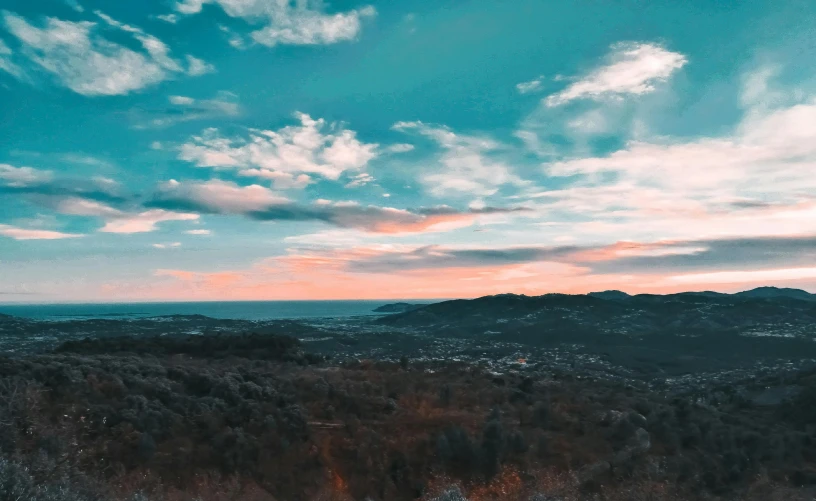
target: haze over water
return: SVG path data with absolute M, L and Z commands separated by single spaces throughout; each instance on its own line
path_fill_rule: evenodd
M 297 318 L 345 317 L 376 314 L 372 310 L 389 301 L 250 301 L 234 302 L 219 302 L 126 303 L 90 304 L 28 304 L 0 305 L 0 314 L 10 315 L 45 320 L 56 320 L 98 318 L 120 319 L 127 318 L 142 318 L 175 315 L 203 315 L 214 318 L 258 320 Z

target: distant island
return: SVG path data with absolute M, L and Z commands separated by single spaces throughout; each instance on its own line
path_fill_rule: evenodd
M 402 302 L 396 303 L 391 303 L 383 305 L 374 309 L 373 312 L 380 313 L 402 313 L 415 310 L 430 305 L 426 303 L 424 304 L 417 304 Z

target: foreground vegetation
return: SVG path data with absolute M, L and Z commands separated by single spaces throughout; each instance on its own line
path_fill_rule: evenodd
M 379 500 L 440 499 L 564 500 L 783 499 L 811 499 L 816 474 L 816 373 L 800 373 L 774 383 L 801 389 L 791 402 L 762 408 L 727 388 L 669 399 L 644 388 L 584 378 L 580 374 L 530 370 L 498 375 L 467 364 L 417 364 L 406 358 L 399 363 L 364 361 L 336 364 L 304 352 L 297 339 L 273 335 L 112 338 L 65 343 L 53 353 L 0 359 L 0 499 L 49 501 L 90 500 Z

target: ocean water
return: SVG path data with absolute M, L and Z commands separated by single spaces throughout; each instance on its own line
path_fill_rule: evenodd
M 203 315 L 214 318 L 254 320 L 344 317 L 367 315 L 377 315 L 372 310 L 381 305 L 399 301 L 393 300 L 367 301 L 257 301 L 229 302 L 176 302 L 154 303 L 68 304 L 46 304 L 32 305 L 28 304 L 0 305 L 0 314 L 31 318 L 41 320 L 53 320 L 103 318 L 115 319 L 136 318 L 176 315 Z M 404 300 L 408 302 L 421 302 L 419 301 Z

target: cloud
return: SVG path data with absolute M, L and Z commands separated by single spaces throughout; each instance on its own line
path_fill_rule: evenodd
M 241 214 L 264 210 L 270 206 L 290 204 L 288 199 L 273 192 L 267 188 L 258 185 L 240 186 L 234 183 L 219 180 L 197 183 L 182 183 L 172 180 L 160 187 L 153 204 L 159 206 L 183 208 L 186 203 L 190 210 L 210 213 Z
M 367 173 L 361 173 L 354 176 L 350 182 L 345 185 L 346 188 L 351 188 L 363 186 L 367 184 L 374 182 L 374 177 Z
M 82 237 L 85 235 L 79 234 L 66 233 L 39 229 L 28 229 L 20 228 L 4 224 L 0 224 L 0 235 L 8 237 L 17 240 L 50 240 Z
M 414 131 L 435 141 L 443 150 L 436 160 L 443 169 L 435 168 L 421 175 L 420 180 L 433 196 L 449 196 L 452 191 L 477 196 L 486 196 L 495 194 L 504 185 L 522 186 L 527 184 L 512 172 L 509 166 L 495 158 L 495 153 L 504 148 L 501 144 L 489 138 L 457 134 L 447 127 L 430 125 L 418 122 L 398 122 L 393 125 L 392 129 L 404 132 Z
M 794 201 L 802 197 L 795 194 L 816 190 L 816 178 L 813 174 L 816 162 L 816 102 L 776 110 L 760 116 L 752 115 L 741 124 L 733 135 L 720 138 L 704 138 L 687 142 L 662 141 L 658 142 L 632 141 L 625 148 L 604 157 L 593 157 L 555 162 L 547 166 L 547 173 L 554 176 L 584 175 L 590 181 L 609 174 L 615 175 L 618 184 L 631 186 L 633 195 L 637 195 L 637 190 L 659 189 L 690 204 L 711 208 L 730 200 Z
M 199 76 L 214 72 L 216 68 L 211 64 L 207 63 L 201 59 L 195 57 L 188 54 L 186 57 L 188 65 L 187 74 L 191 76 Z
M 84 12 L 84 8 L 76 1 L 78 0 L 65 0 L 65 3 L 74 10 L 79 13 L 80 13 Z
M 423 246 L 386 244 L 363 245 L 343 232 L 329 231 L 315 239 L 288 238 L 287 243 L 306 246 L 290 248 L 288 254 L 264 259 L 243 270 L 218 271 L 158 270 L 153 274 L 160 280 L 147 291 L 160 297 L 176 297 L 182 292 L 202 298 L 232 297 L 249 299 L 320 298 L 330 299 L 359 297 L 404 298 L 472 297 L 511 291 L 533 295 L 551 292 L 581 293 L 618 287 L 631 292 L 673 292 L 712 285 L 764 284 L 816 278 L 816 268 L 796 262 L 811 263 L 816 236 L 804 236 L 793 239 L 767 239 L 751 242 L 728 239 L 699 241 L 621 242 L 609 245 L 569 246 L 511 246 L 489 247 L 438 245 Z M 713 260 L 725 259 L 729 249 L 741 249 L 759 260 L 742 261 L 743 269 L 705 271 Z M 761 260 L 768 251 L 799 256 L 787 265 L 775 260 Z M 682 266 L 661 269 L 660 260 L 688 259 Z M 647 259 L 633 267 L 631 259 Z
M 167 14 L 163 15 L 159 15 L 155 17 L 160 20 L 171 24 L 175 24 L 178 22 L 179 16 L 175 14 Z
M 53 178 L 53 173 L 49 171 L 44 171 L 28 167 L 17 167 L 7 164 L 0 164 L 0 179 L 6 186 L 13 187 L 24 187 L 44 183 L 49 181 Z
M 56 178 L 52 171 L 47 171 L 26 167 L 16 167 L 6 164 L 0 164 L 0 197 L 15 195 L 26 197 L 30 201 L 46 207 L 53 207 L 55 202 L 66 198 L 79 197 L 90 200 L 101 201 L 109 203 L 120 203 L 126 200 L 120 193 L 120 186 L 110 180 L 96 176 L 81 179 L 61 178 Z
M 525 94 L 532 93 L 540 91 L 542 86 L 544 76 L 540 76 L 533 80 L 525 82 L 518 83 L 516 86 L 517 91 L 521 94 Z
M 117 21 L 98 11 L 94 12 L 104 23 L 101 27 L 96 23 L 88 21 L 72 22 L 49 17 L 41 27 L 30 24 L 25 18 L 5 10 L 2 14 L 7 30 L 16 37 L 21 46 L 21 54 L 42 70 L 55 76 L 61 84 L 77 93 L 87 96 L 106 96 L 127 94 L 159 83 L 181 73 L 198 74 L 208 65 L 188 55 L 188 67 L 186 71 L 181 62 L 171 57 L 169 48 L 160 40 L 138 28 Z M 105 27 L 121 31 L 134 38 L 141 46 L 141 50 L 134 50 L 103 37 L 98 33 Z
M 219 30 L 224 34 L 227 39 L 228 44 L 234 48 L 238 49 L 242 49 L 246 48 L 246 43 L 244 39 L 241 35 L 234 32 L 228 27 L 223 25 L 219 25 Z
M 98 231 L 102 232 L 126 234 L 149 232 L 155 231 L 158 223 L 173 221 L 189 221 L 198 219 L 200 215 L 187 213 L 181 213 L 159 210 L 151 210 L 138 213 L 123 215 L 119 217 L 106 221 L 106 224 Z
M 243 112 L 236 94 L 226 91 L 219 91 L 215 96 L 209 99 L 197 99 L 186 96 L 172 95 L 167 98 L 171 106 L 165 109 L 151 110 L 136 110 L 131 112 L 131 118 L 137 129 L 169 127 L 184 122 L 200 120 L 213 120 L 238 116 Z
M 331 180 L 337 180 L 346 172 L 357 173 L 364 169 L 369 162 L 377 156 L 377 145 L 360 142 L 353 131 L 339 129 L 339 124 L 328 124 L 322 119 L 314 120 L 309 115 L 297 113 L 301 125 L 284 127 L 278 130 L 250 130 L 248 138 L 227 139 L 221 136 L 216 129 L 208 129 L 181 147 L 179 158 L 201 167 L 228 168 L 237 169 L 239 175 L 272 179 L 277 188 L 302 187 L 309 183 L 311 174 Z
M 627 94 L 638 95 L 653 92 L 657 83 L 664 82 L 676 71 L 683 67 L 687 62 L 687 58 L 682 54 L 669 51 L 657 44 L 628 42 L 613 45 L 607 64 L 598 68 L 571 84 L 564 90 L 546 98 L 546 104 L 551 107 L 558 106 L 577 99 L 601 99 L 611 97 L 620 97 Z
M 572 257 L 575 261 L 591 267 L 595 271 L 601 273 L 617 272 L 624 273 L 641 273 L 648 270 L 659 270 L 663 273 L 724 271 L 737 270 L 741 272 L 746 268 L 759 269 L 769 269 L 807 266 L 816 260 L 816 235 L 728 238 L 663 241 L 648 243 L 626 242 L 580 252 Z
M 350 261 L 347 266 L 349 271 L 369 273 L 394 273 L 443 268 L 457 268 L 490 267 L 514 264 L 561 260 L 576 252 L 578 248 L 569 246 L 559 247 L 516 247 L 494 248 L 453 248 L 440 245 L 431 245 L 408 249 L 400 249 L 383 252 Z
M 205 183 L 181 183 L 174 181 L 165 184 L 146 205 L 150 207 L 174 211 L 240 215 L 259 221 L 318 221 L 342 228 L 350 228 L 375 233 L 397 234 L 436 231 L 448 223 L 471 224 L 476 218 L 523 212 L 524 208 L 499 208 L 489 207 L 461 211 L 445 206 L 409 210 L 372 206 L 365 206 L 350 202 L 319 201 L 309 205 L 295 203 L 259 185 L 241 186 L 229 182 L 213 180 Z
M 189 97 L 181 96 L 169 96 L 168 100 L 169 100 L 171 104 L 176 105 L 183 106 L 187 106 L 191 105 L 195 103 L 195 99 Z
M 196 229 L 194 230 L 188 230 L 184 232 L 185 234 L 201 236 L 208 236 L 212 234 L 211 230 L 205 229 Z
M 12 62 L 12 58 L 13 52 L 4 41 L 0 38 L 0 71 L 4 71 L 19 79 L 25 78 L 25 74 L 21 68 Z
M 637 242 L 623 241 L 607 245 L 543 245 L 490 247 L 443 245 L 409 246 L 384 245 L 368 247 L 337 248 L 337 245 L 358 244 L 356 240 L 329 235 L 327 240 L 318 234 L 316 238 L 289 238 L 286 243 L 306 245 L 295 250 L 312 258 L 332 261 L 349 273 L 401 274 L 423 270 L 428 271 L 461 268 L 473 269 L 528 265 L 560 264 L 588 275 L 631 276 L 661 276 L 666 279 L 677 276 L 713 276 L 733 270 L 748 277 L 759 277 L 761 270 L 799 269 L 808 267 L 816 258 L 816 235 L 790 237 L 745 239 L 741 238 L 675 241 Z
M 383 150 L 389 153 L 404 153 L 412 151 L 416 148 L 411 144 L 399 143 L 401 144 L 394 144 L 387 147 Z
M 243 299 L 297 299 L 406 298 L 472 297 L 515 290 L 524 293 L 540 292 L 567 283 L 580 271 L 558 264 L 484 268 L 457 268 L 413 271 L 401 273 L 397 281 L 389 274 L 353 273 L 346 270 L 345 263 L 364 255 L 384 252 L 383 247 L 360 248 L 348 253 L 329 255 L 310 253 L 297 253 L 263 260 L 246 269 L 215 272 L 161 269 L 154 272 L 156 279 L 144 292 L 129 290 L 124 291 L 112 284 L 108 292 L 118 294 L 125 293 L 133 297 L 169 298 L 173 297 L 216 298 L 226 296 Z
M 816 278 L 816 267 L 806 267 L 802 268 L 788 268 L 782 269 L 760 270 L 729 271 L 681 275 L 669 277 L 670 281 L 680 284 L 731 284 L 754 283 L 774 283 L 782 281 L 795 281 Z
M 177 248 L 181 247 L 182 244 L 179 242 L 174 242 L 170 243 L 156 243 L 152 244 L 152 247 L 159 249 L 170 249 Z
M 262 28 L 252 31 L 249 35 L 256 43 L 270 47 L 278 45 L 313 45 L 332 44 L 356 39 L 362 29 L 362 20 L 374 16 L 377 12 L 370 6 L 332 14 L 324 12 L 323 3 L 317 0 L 303 0 L 296 2 L 273 0 L 182 0 L 175 5 L 175 9 L 179 14 L 190 15 L 200 13 L 204 4 L 218 5 L 230 17 L 243 19 L 251 25 L 264 24 Z
M 186 221 L 197 220 L 201 216 L 197 214 L 176 212 L 159 209 L 153 209 L 142 211 L 126 212 L 101 203 L 80 198 L 65 198 L 56 203 L 56 210 L 61 214 L 101 218 L 106 222 L 99 232 L 127 234 L 149 232 L 156 230 L 159 223 L 171 221 Z
M 816 171 L 816 100 L 799 89 L 777 88 L 775 77 L 780 69 L 763 66 L 746 73 L 741 79 L 742 89 L 736 96 L 744 114 L 729 132 L 717 136 L 682 138 L 642 135 L 611 152 L 603 154 L 566 155 L 543 164 L 543 173 L 556 188 L 518 196 L 553 221 L 569 222 L 569 233 L 584 241 L 615 238 L 638 240 L 772 237 L 793 236 L 816 231 L 816 177 L 810 174 Z

